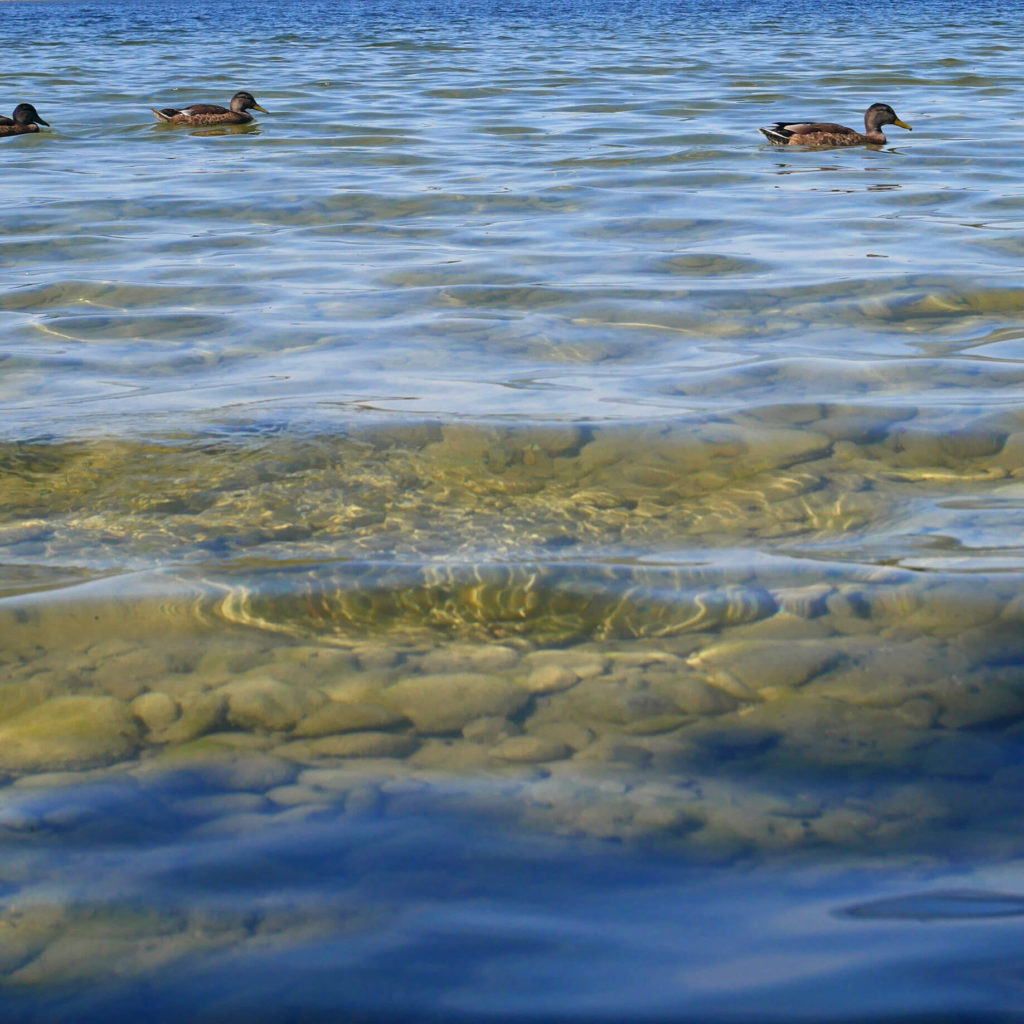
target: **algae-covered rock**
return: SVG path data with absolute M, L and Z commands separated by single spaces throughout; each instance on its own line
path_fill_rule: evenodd
M 407 723 L 406 718 L 395 709 L 372 704 L 331 702 L 320 707 L 302 719 L 292 733 L 298 737 L 318 737 L 351 732 L 386 729 Z
M 762 689 L 782 686 L 799 687 L 838 660 L 839 654 L 834 645 L 824 642 L 777 641 L 725 641 L 691 656 L 689 660 L 691 667 L 708 672 L 714 684 L 739 699 L 749 699 Z
M 493 764 L 485 747 L 479 744 L 447 738 L 427 738 L 410 758 L 408 762 L 411 767 L 429 772 L 441 772 L 458 776 L 469 777 L 491 769 Z
M 217 793 L 180 799 L 173 802 L 173 809 L 178 813 L 198 819 L 210 819 L 242 813 L 260 812 L 265 806 L 264 794 L 237 792 Z
M 151 731 L 158 731 L 168 726 L 180 716 L 180 709 L 178 703 L 171 697 L 165 693 L 157 692 L 147 692 L 136 697 L 131 703 L 131 709 L 135 716 Z
M 939 703 L 939 725 L 949 729 L 964 729 L 1018 721 L 1024 718 L 1024 682 L 1016 669 L 1001 673 L 979 674 L 977 678 L 964 681 L 956 676 L 945 677 L 929 694 Z
M 678 714 L 679 708 L 672 700 L 651 689 L 624 681 L 601 678 L 582 682 L 572 689 L 546 699 L 543 720 L 562 720 L 578 722 L 593 722 L 625 725 L 631 722 L 661 716 Z
M 807 826 L 803 815 L 794 815 L 784 801 L 773 794 L 752 789 L 720 787 L 705 788 L 705 800 L 699 810 L 706 816 L 702 840 L 735 841 L 764 850 L 786 850 L 799 846 L 806 838 Z
M 333 793 L 346 793 L 364 788 L 368 785 L 367 777 L 363 772 L 355 770 L 350 766 L 340 767 L 307 768 L 300 773 L 297 779 L 298 784 L 312 788 L 331 791 Z
M 531 671 L 524 681 L 525 688 L 532 693 L 549 693 L 567 689 L 572 686 L 578 681 L 579 677 L 575 672 L 566 667 L 554 664 L 538 666 Z
M 622 731 L 627 734 L 634 735 L 655 736 L 673 731 L 693 720 L 689 715 L 658 715 L 648 718 L 635 720 L 622 726 Z
M 1024 432 L 1018 431 L 1009 435 L 1006 439 L 1000 452 L 990 460 L 990 464 L 1002 468 L 1015 477 L 1024 476 Z
M 84 695 L 54 698 L 9 719 L 0 726 L 0 769 L 18 772 L 32 772 L 57 769 L 86 768 L 112 763 L 130 757 L 138 747 L 138 726 L 127 704 L 113 697 Z
M 337 795 L 299 784 L 293 784 L 274 788 L 267 791 L 266 798 L 272 803 L 280 807 L 287 807 L 328 803 L 337 800 Z
M 764 427 L 752 432 L 749 428 L 718 422 L 643 429 L 634 432 L 618 430 L 599 434 L 581 449 L 578 462 L 586 482 L 591 484 L 607 480 L 618 486 L 667 490 L 677 494 L 698 495 L 714 485 L 723 486 L 730 480 L 811 460 L 827 453 L 831 442 L 826 436 L 806 430 Z
M 906 416 L 897 409 L 897 417 L 884 409 L 860 409 L 848 408 L 841 411 L 832 410 L 829 415 L 814 424 L 814 431 L 834 441 L 849 441 L 859 445 L 872 444 L 882 441 L 897 420 Z
M 778 591 L 775 596 L 781 609 L 786 613 L 802 620 L 816 619 L 826 614 L 828 610 L 827 601 L 835 589 L 829 585 L 823 583 L 809 586 L 785 588 Z
M 384 732 L 355 732 L 342 735 L 324 737 L 310 741 L 310 750 L 315 757 L 364 758 L 402 758 L 407 756 L 419 746 L 419 740 L 413 736 Z
M 566 746 L 575 751 L 585 749 L 594 739 L 594 733 L 589 729 L 575 722 L 569 721 L 553 721 L 549 722 L 528 723 L 529 734 L 538 736 Z
M 184 695 L 180 699 L 180 716 L 159 729 L 153 728 L 149 738 L 153 743 L 186 743 L 217 729 L 222 723 L 226 706 L 226 697 L 220 692 L 199 692 Z
M 542 762 L 560 760 L 568 756 L 571 752 L 568 746 L 557 741 L 534 735 L 509 737 L 491 749 L 492 756 L 508 761 L 524 763 Z
M 65 908 L 48 904 L 40 906 L 12 906 L 5 908 L 0 917 L 0 974 L 8 975 L 43 951 L 67 924 L 67 914 Z
M 485 672 L 502 670 L 511 667 L 519 660 L 519 653 L 510 647 L 497 644 L 469 644 L 451 643 L 430 651 L 421 659 L 420 668 L 426 674 L 467 671 Z
M 26 987 L 97 983 L 114 975 L 124 977 L 153 972 L 198 953 L 242 942 L 249 934 L 237 915 L 226 913 L 202 927 L 193 926 L 179 913 L 143 907 L 109 904 L 97 908 L 85 907 L 69 911 L 58 932 L 38 955 L 8 977 L 8 985 Z
M 855 641 L 845 644 L 846 658 L 814 682 L 814 694 L 836 699 L 855 706 L 894 707 L 928 694 L 950 677 L 968 671 L 963 658 L 947 645 L 937 643 L 925 638 L 916 638 L 910 641 L 885 643 L 873 638 L 868 642 Z
M 956 581 L 939 584 L 928 588 L 921 594 L 921 605 L 904 624 L 934 636 L 957 636 L 968 629 L 992 622 L 1002 615 L 1006 603 L 996 590 Z
M 909 464 L 917 466 L 956 466 L 968 460 L 995 455 L 1002 448 L 1008 432 L 988 424 L 978 424 L 974 428 L 957 430 L 945 429 L 937 431 L 915 426 L 897 427 L 890 432 L 886 443 L 896 454 L 900 464 Z
M 910 727 L 888 708 L 854 707 L 842 701 L 820 697 L 806 691 L 796 691 L 791 698 L 754 705 L 745 712 L 742 721 L 745 729 L 763 729 L 778 736 L 778 743 L 768 752 L 773 766 L 812 773 L 826 766 L 831 770 L 876 771 L 883 767 L 900 773 L 915 768 L 919 759 L 918 751 L 927 740 L 928 733 Z
M 866 844 L 878 823 L 877 818 L 861 807 L 845 807 L 841 806 L 827 811 L 810 825 L 809 829 L 812 836 L 822 842 L 842 847 L 855 849 Z
M 471 742 L 489 745 L 494 745 L 511 736 L 520 735 L 522 731 L 518 725 L 501 716 L 486 716 L 468 723 L 461 730 L 463 738 Z
M 399 664 L 402 658 L 402 652 L 384 641 L 368 640 L 354 646 L 352 652 L 358 660 L 359 667 L 365 671 L 385 670 Z
M 536 671 L 560 668 L 571 673 L 577 679 L 587 679 L 604 674 L 610 661 L 604 654 L 587 649 L 574 648 L 567 650 L 547 650 L 534 652 L 524 657 L 524 663 L 529 669 L 531 677 Z
M 574 756 L 574 762 L 595 762 L 609 766 L 618 766 L 636 769 L 644 768 L 651 761 L 651 752 L 638 743 L 625 742 L 614 736 L 606 736 L 596 740 Z
M 456 732 L 475 719 L 491 715 L 509 716 L 520 710 L 531 697 L 525 690 L 506 678 L 472 673 L 454 673 L 412 677 L 397 683 L 383 691 L 380 696 L 382 702 L 396 709 L 413 722 L 417 731 L 426 734 L 440 734 Z
M 52 673 L 37 672 L 31 678 L 25 679 L 20 678 L 9 682 L 0 682 L 0 721 L 22 713 L 57 694 L 57 686 L 51 677 Z M 10 670 L 5 666 L 5 674 Z
M 260 728 L 274 731 L 291 729 L 301 719 L 326 701 L 325 696 L 318 691 L 286 684 L 268 676 L 261 675 L 229 684 L 221 689 L 228 700 L 228 721 L 243 728 Z
M 912 728 L 921 729 L 931 728 L 935 724 L 940 710 L 934 701 L 926 697 L 917 697 L 908 700 L 899 705 L 895 710 L 897 716 Z
M 159 780 L 163 777 L 185 774 L 191 777 L 201 777 L 213 788 L 221 790 L 262 792 L 270 788 L 292 782 L 297 770 L 293 764 L 259 749 L 250 749 L 232 744 L 230 734 L 215 734 L 203 737 L 184 744 L 165 748 L 156 756 L 142 762 L 137 773 L 142 779 Z
M 734 697 L 715 686 L 710 685 L 690 673 L 682 673 L 668 681 L 661 682 L 656 685 L 657 691 L 676 705 L 679 710 L 689 715 L 716 715 L 735 710 L 739 704 Z

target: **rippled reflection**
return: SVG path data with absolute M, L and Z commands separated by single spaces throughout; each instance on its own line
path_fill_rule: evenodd
M 437 4 L 372 0 L 348 4 L 61 4 L 3 4 L 11 82 L 53 120 L 52 131 L 1 141 L 6 203 L 0 237 L 0 685 L 0 1008 L 5 1020 L 211 1020 L 464 1019 L 879 1020 L 907 1014 L 993 1020 L 1018 1011 L 1016 927 L 1022 846 L 1022 325 L 1018 26 L 996 4 L 693 3 Z M 793 115 L 853 122 L 871 100 L 891 101 L 916 129 L 890 146 L 784 153 L 762 143 L 755 126 Z M 152 123 L 152 102 L 214 99 L 250 87 L 274 112 L 239 130 L 174 131 Z

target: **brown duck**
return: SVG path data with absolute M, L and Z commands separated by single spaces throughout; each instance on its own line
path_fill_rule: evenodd
M 49 123 L 42 119 L 32 104 L 26 103 L 20 103 L 16 107 L 11 118 L 0 116 L 0 137 L 11 136 L 39 132 L 39 125 L 49 127 Z
M 249 92 L 241 91 L 232 96 L 229 108 L 213 104 L 196 104 L 180 109 L 170 107 L 161 109 L 151 108 L 160 120 L 165 123 L 198 126 L 247 124 L 253 121 L 253 116 L 248 112 L 251 108 L 268 114 Z
M 775 145 L 831 146 L 847 146 L 867 144 L 884 145 L 887 141 L 881 130 L 882 125 L 893 124 L 910 131 L 912 127 L 901 120 L 890 105 L 882 103 L 873 103 L 864 114 L 865 133 L 834 123 L 812 122 L 780 122 L 758 129 Z

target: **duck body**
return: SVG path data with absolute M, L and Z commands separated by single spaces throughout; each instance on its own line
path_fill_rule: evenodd
M 772 144 L 781 145 L 825 146 L 884 145 L 888 141 L 881 130 L 883 125 L 894 124 L 911 132 L 911 126 L 900 120 L 890 105 L 876 102 L 870 106 L 864 115 L 865 129 L 864 133 L 836 123 L 803 121 L 782 121 L 758 129 Z
M 0 137 L 11 136 L 38 132 L 40 124 L 49 128 L 49 123 L 42 119 L 32 104 L 22 103 L 16 106 L 11 117 L 0 116 Z
M 258 104 L 252 94 L 243 91 L 235 94 L 228 107 L 212 104 L 194 104 L 184 108 L 151 108 L 159 120 L 165 123 L 198 126 L 247 124 L 253 121 L 253 116 L 248 112 L 251 108 L 266 113 L 268 112 Z

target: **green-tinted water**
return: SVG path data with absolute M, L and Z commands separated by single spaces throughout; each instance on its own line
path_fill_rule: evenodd
M 143 1008 L 154 1019 L 338 1019 L 641 1017 L 776 1019 L 1016 1013 L 1012 928 L 1022 892 L 1024 705 L 1022 196 L 1014 165 L 1020 90 L 1016 20 L 1001 9 L 912 3 L 895 10 L 788 2 L 750 10 L 682 4 L 436 8 L 409 2 L 260 6 L 42 3 L 0 7 L 14 63 L 1 102 L 33 101 L 53 130 L 0 142 L 6 201 L 0 220 L 0 475 L 0 995 L 11 1019 L 104 1019 Z M 888 100 L 915 129 L 882 147 L 789 152 L 764 145 L 756 125 L 809 114 L 856 124 L 871 100 Z M 241 129 L 196 132 L 151 123 L 147 106 L 225 100 L 245 87 L 271 112 Z

